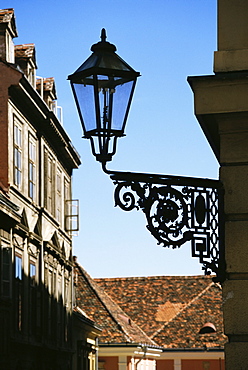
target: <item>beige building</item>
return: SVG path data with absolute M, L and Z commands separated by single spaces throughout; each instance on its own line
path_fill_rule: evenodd
M 248 256 L 247 252 L 248 228 L 248 146 L 248 48 L 248 0 L 218 0 L 218 49 L 214 54 L 214 75 L 194 77 L 190 77 L 189 81 L 194 93 L 195 111 L 196 116 L 220 164 L 220 179 L 223 184 L 225 191 L 224 203 L 226 279 L 223 283 L 223 296 L 224 330 L 228 338 L 228 342 L 225 347 L 226 370 L 248 370 L 248 322 L 247 318 L 248 302 Z
M 99 331 L 93 322 L 75 307 L 73 285 L 72 232 L 78 229 L 78 203 L 72 199 L 71 179 L 73 170 L 79 166 L 80 159 L 63 127 L 56 102 L 56 93 L 54 79 L 36 78 L 36 60 L 34 44 L 14 45 L 13 39 L 18 36 L 13 9 L 0 10 L 0 134 L 1 138 L 0 153 L 0 289 L 0 369 L 93 369 L 96 350 L 96 337 Z

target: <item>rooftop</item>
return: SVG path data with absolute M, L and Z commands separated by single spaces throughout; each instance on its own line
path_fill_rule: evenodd
M 9 28 L 12 34 L 12 37 L 16 37 L 18 36 L 16 26 L 14 13 L 14 9 L 12 8 L 9 8 L 5 9 L 0 9 L 0 24 L 9 24 L 10 28 Z
M 153 276 L 149 277 L 136 277 L 95 279 L 95 281 L 115 303 L 119 305 L 124 312 L 158 345 L 167 348 L 200 348 L 204 347 L 213 348 L 223 348 L 226 338 L 223 332 L 222 301 L 221 286 L 213 282 L 211 277 L 207 276 Z M 212 323 L 216 327 L 216 332 L 204 334 L 199 334 L 200 329 L 208 322 Z
M 99 325 L 102 330 L 102 332 L 99 338 L 100 342 L 107 343 L 143 343 L 152 346 L 157 344 L 123 311 L 104 291 L 87 273 L 78 263 L 75 263 L 76 295 L 76 303 L 86 314 L 89 318 Z

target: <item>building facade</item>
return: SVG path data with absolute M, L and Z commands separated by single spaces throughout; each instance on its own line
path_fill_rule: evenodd
M 248 288 L 247 246 L 248 234 L 248 198 L 247 194 L 248 180 L 248 152 L 247 148 L 248 132 L 248 103 L 247 99 L 248 89 L 248 2 L 244 0 L 218 0 L 218 22 L 217 33 L 218 47 L 214 54 L 214 74 L 205 76 L 194 76 L 187 78 L 194 93 L 194 106 L 195 114 L 204 133 L 220 165 L 219 178 L 223 185 L 225 191 L 224 198 L 225 247 L 226 279 L 223 283 L 223 302 L 224 326 L 228 341 L 225 346 L 226 370 L 248 369 L 248 321 L 245 313 L 248 306 L 248 297 L 246 293 Z
M 36 78 L 36 60 L 34 44 L 14 45 L 13 39 L 18 36 L 13 9 L 0 10 L 0 133 L 1 137 L 0 154 L 0 311 L 0 369 L 93 369 L 97 334 L 99 331 L 91 320 L 75 308 L 73 284 L 72 231 L 78 229 L 78 203 L 72 200 L 71 178 L 73 170 L 79 166 L 80 159 L 62 125 L 58 113 L 54 78 Z

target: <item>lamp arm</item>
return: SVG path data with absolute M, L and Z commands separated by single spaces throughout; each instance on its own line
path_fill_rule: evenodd
M 178 248 L 187 242 L 191 242 L 192 257 L 198 257 L 203 269 L 207 275 L 213 273 L 217 274 L 215 280 L 221 282 L 225 280 L 224 216 L 223 202 L 224 194 L 223 185 L 219 180 L 189 177 L 142 173 L 114 171 L 108 170 L 105 161 L 102 165 L 103 171 L 110 177 L 116 187 L 114 192 L 115 206 L 119 206 L 122 210 L 129 211 L 136 209 L 140 209 L 144 212 L 147 222 L 147 228 L 157 241 L 164 247 Z

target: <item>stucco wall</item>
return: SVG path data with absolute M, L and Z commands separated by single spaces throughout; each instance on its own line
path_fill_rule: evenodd
M 174 370 L 174 360 L 157 360 L 156 370 Z
M 224 360 L 218 359 L 220 360 L 182 360 L 181 366 L 181 370 L 224 370 L 225 368 L 224 364 Z
M 112 357 L 99 357 L 98 362 L 103 364 L 104 370 L 118 370 L 118 356 L 114 356 Z M 100 370 L 100 366 L 99 369 Z

